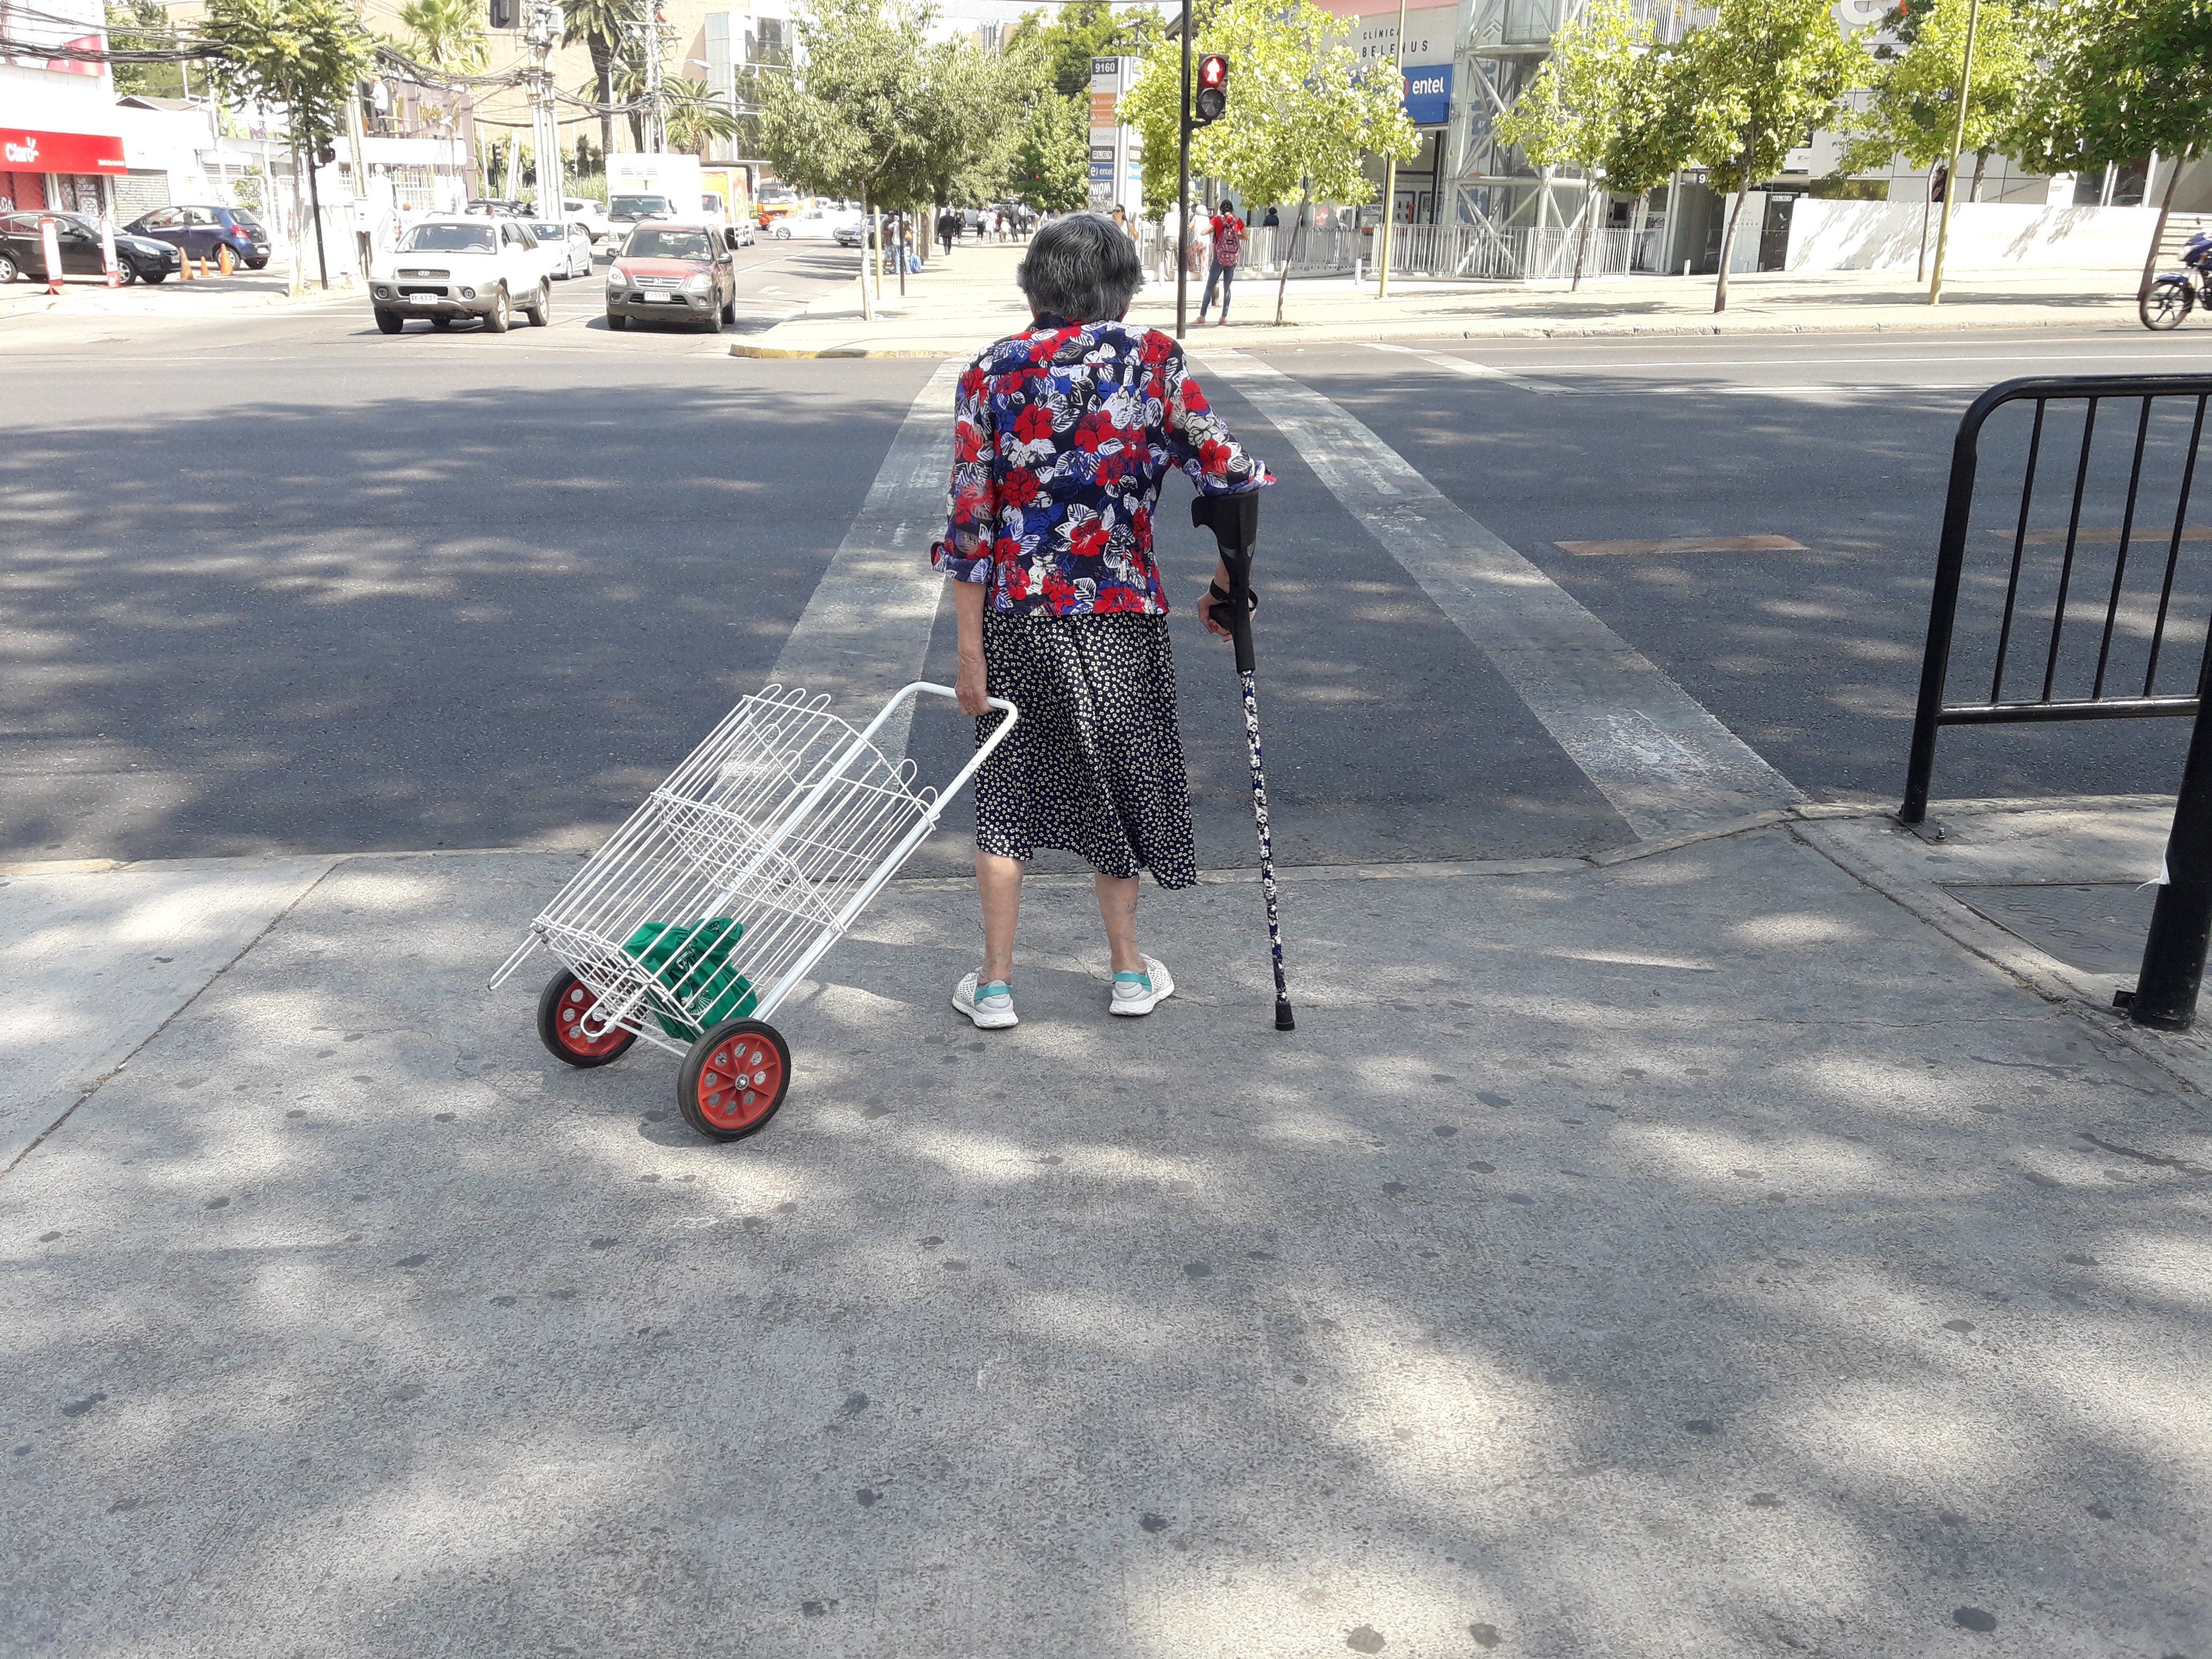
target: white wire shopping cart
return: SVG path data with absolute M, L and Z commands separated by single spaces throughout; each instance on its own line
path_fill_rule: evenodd
M 758 1130 L 782 1103 L 792 1073 L 788 1043 L 768 1020 L 935 827 L 945 807 L 1018 720 L 1014 704 L 991 700 L 1005 714 L 944 791 L 915 787 L 915 763 L 887 757 L 873 739 L 900 708 L 924 693 L 952 699 L 951 688 L 917 681 L 897 692 L 863 731 L 828 711 L 829 698 L 773 685 L 743 700 L 557 894 L 490 982 L 496 989 L 542 945 L 563 964 L 540 995 L 537 1025 L 544 1045 L 563 1062 L 585 1069 L 611 1063 L 640 1038 L 683 1057 L 678 1097 L 685 1121 L 710 1138 L 734 1139 Z

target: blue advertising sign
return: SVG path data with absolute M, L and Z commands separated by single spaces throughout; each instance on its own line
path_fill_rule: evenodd
M 1432 66 L 1412 66 L 1405 71 L 1406 91 L 1403 107 L 1409 120 L 1418 127 L 1443 126 L 1449 123 L 1453 70 L 1451 64 Z

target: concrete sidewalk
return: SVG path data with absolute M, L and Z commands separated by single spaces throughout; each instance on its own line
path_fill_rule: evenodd
M 69 1115 L 0 1180 L 0 1414 L 7 1424 L 0 1648 L 10 1655 L 183 1654 L 1467 1655 L 2199 1656 L 2212 1619 L 2212 1334 L 2203 1044 L 2130 1034 L 2102 1012 L 2075 957 L 2157 850 L 2160 802 L 1951 806 L 1942 847 L 1832 811 L 1626 858 L 1292 872 L 1285 904 L 1300 1030 L 1273 1032 L 1257 893 L 1243 877 L 1146 900 L 1148 934 L 1184 988 L 1148 1022 L 1109 1020 L 1087 882 L 1039 879 L 1027 909 L 1019 1029 L 977 1034 L 943 1005 L 973 949 L 972 899 L 957 883 L 898 882 L 782 1015 L 799 1079 L 779 1120 L 736 1147 L 699 1142 L 677 1120 L 665 1055 L 577 1073 L 537 1047 L 531 983 L 481 986 L 574 855 L 495 854 L 51 872 L 0 886 L 3 948 L 41 950 L 55 1004 L 147 1036 L 87 1094 L 7 1056 L 26 1119 Z M 193 972 L 141 996 L 125 974 L 161 933 L 113 884 L 160 878 L 200 916 Z M 2106 891 L 2054 922 L 2015 893 L 2056 876 Z M 1946 905 L 2022 928 L 1964 947 Z
M 186 282 L 174 276 L 158 284 L 141 283 L 111 289 L 101 278 L 66 277 L 61 295 L 48 295 L 44 280 L 0 286 L 0 324 L 22 318 L 59 315 L 139 319 L 190 319 L 270 308 L 363 301 L 364 289 L 335 276 L 326 293 L 311 274 L 307 287 L 297 295 L 289 295 L 283 266 L 274 264 L 261 271 L 238 270 L 230 276 L 212 275 Z
M 1275 326 L 1275 282 L 1262 276 L 1237 282 L 1234 322 L 1193 334 L 1195 341 L 1235 346 L 1531 336 L 1632 335 L 2136 325 L 2137 268 L 2011 268 L 1947 273 L 1943 305 L 1932 308 L 1908 271 L 1774 273 L 1732 276 L 1729 311 L 1713 314 L 1713 278 L 1642 276 L 1587 281 L 1575 292 L 1565 283 L 1534 284 L 1394 279 L 1391 298 L 1376 301 L 1372 283 L 1341 278 L 1297 279 L 1288 285 L 1285 326 Z M 857 283 L 813 302 L 805 313 L 731 345 L 732 355 L 753 356 L 963 356 L 1026 324 L 1030 314 L 1013 281 L 1021 246 L 963 246 L 909 280 L 903 298 L 890 276 L 876 321 L 862 320 Z M 1139 295 L 1130 319 L 1154 327 L 1173 327 L 1175 286 L 1152 283 Z M 1204 284 L 1191 284 L 1190 314 L 1194 322 Z

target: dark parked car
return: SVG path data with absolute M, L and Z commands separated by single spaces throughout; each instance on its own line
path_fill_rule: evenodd
M 270 244 L 268 234 L 253 213 L 243 209 L 186 204 L 158 209 L 143 215 L 127 228 L 131 234 L 153 238 L 173 245 L 195 260 L 216 258 L 219 247 L 228 246 L 234 259 L 252 270 L 261 270 L 270 262 Z
M 0 283 L 23 277 L 43 281 L 47 278 L 40 221 L 50 216 L 58 222 L 58 239 L 63 275 L 101 276 L 105 269 L 98 226 L 78 214 L 16 212 L 0 215 Z M 119 231 L 114 239 L 124 282 L 159 283 L 179 269 L 182 258 L 177 249 L 164 242 Z

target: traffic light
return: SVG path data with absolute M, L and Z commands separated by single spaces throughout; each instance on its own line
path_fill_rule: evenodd
M 1221 118 L 1225 112 L 1230 64 L 1226 56 L 1220 54 L 1206 54 L 1200 58 L 1197 71 L 1197 82 L 1194 100 L 1193 125 L 1204 125 Z

